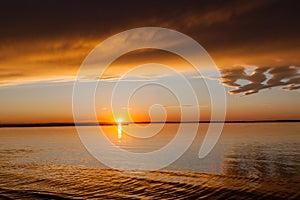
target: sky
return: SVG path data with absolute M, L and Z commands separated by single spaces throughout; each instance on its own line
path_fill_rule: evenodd
M 120 98 L 116 103 L 116 115 L 126 121 L 149 121 L 151 116 L 155 122 L 163 120 L 175 121 L 180 119 L 182 108 L 191 115 L 183 119 L 187 121 L 200 120 L 209 120 L 211 115 L 211 104 L 204 81 L 225 86 L 227 107 L 226 120 L 247 120 L 300 119 L 300 92 L 300 44 L 299 33 L 300 29 L 298 9 L 300 4 L 296 1 L 215 1 L 110 1 L 105 3 L 98 1 L 13 1 L 1 2 L 0 16 L 0 123 L 33 123 L 56 122 L 72 122 L 72 96 L 74 81 L 81 65 L 90 52 L 100 43 L 111 36 L 130 29 L 142 27 L 162 27 L 178 31 L 196 40 L 209 53 L 221 74 L 204 77 L 195 75 L 193 68 L 188 62 L 177 55 L 162 50 L 152 49 L 137 50 L 123 55 L 113 62 L 109 68 L 100 79 L 97 74 L 86 83 L 100 81 L 103 87 L 97 89 L 95 108 L 98 121 L 113 121 L 110 104 L 111 92 L 124 73 L 136 66 L 148 63 L 158 63 L 170 66 L 184 75 L 195 91 L 199 102 L 196 104 L 180 105 L 173 94 L 165 88 L 155 85 L 149 86 L 137 91 L 128 104 Z M 122 82 L 123 92 L 125 97 L 127 89 L 139 82 L 173 80 L 174 75 L 153 64 L 146 66 L 143 70 L 130 73 Z M 194 109 L 200 109 L 200 117 L 192 115 Z M 92 121 L 91 116 L 84 116 L 81 121 Z

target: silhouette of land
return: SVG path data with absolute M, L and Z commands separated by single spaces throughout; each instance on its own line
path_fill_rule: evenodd
M 112 126 L 120 124 L 116 122 L 84 122 L 80 123 L 66 122 L 57 122 L 55 123 L 20 123 L 4 124 L 0 124 L 0 128 L 9 127 L 51 127 L 72 126 L 99 126 L 97 125 L 104 126 Z M 154 122 L 150 122 L 146 121 L 142 122 L 124 122 L 120 123 L 123 125 L 136 124 L 162 124 L 166 123 L 166 124 L 187 123 L 274 123 L 295 122 L 300 122 L 300 120 L 291 120 L 287 119 L 289 120 L 264 120 L 240 121 L 184 121 L 186 122 L 175 121 L 159 122 L 161 121 Z

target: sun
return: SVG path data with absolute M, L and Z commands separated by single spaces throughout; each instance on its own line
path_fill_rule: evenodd
M 123 121 L 123 119 L 121 118 L 119 118 L 115 121 L 118 123 L 122 123 Z

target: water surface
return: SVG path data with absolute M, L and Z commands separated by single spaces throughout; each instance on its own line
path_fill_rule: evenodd
M 204 159 L 198 159 L 198 152 L 207 128 L 207 124 L 201 124 L 194 142 L 181 158 L 165 169 L 151 172 L 114 170 L 106 167 L 90 155 L 82 144 L 74 127 L 0 128 L 0 198 L 42 199 L 77 198 L 109 198 L 148 199 L 158 198 L 175 199 L 198 198 L 203 197 L 215 199 L 242 198 L 261 199 L 295 199 L 300 198 L 300 137 L 299 133 L 300 123 L 248 123 L 246 124 L 226 124 L 219 140 L 212 152 Z M 132 126 L 123 126 L 121 135 L 117 126 L 108 126 L 102 127 L 108 138 L 118 146 L 132 152 L 148 152 L 160 148 L 169 142 L 178 128 L 178 124 L 167 124 L 161 132 L 153 137 L 145 139 L 140 139 L 127 135 L 126 132 L 131 131 Z M 90 130 L 96 127 L 85 127 Z

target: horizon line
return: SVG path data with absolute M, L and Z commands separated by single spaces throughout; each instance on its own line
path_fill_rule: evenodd
M 137 124 L 162 124 L 164 123 L 169 124 L 190 123 L 267 123 L 294 122 L 300 122 L 300 119 L 290 120 L 292 119 L 281 119 L 279 120 L 235 120 L 215 121 L 211 121 L 207 120 L 203 121 L 199 120 L 200 121 L 182 121 L 184 122 L 178 121 L 165 121 L 167 122 L 159 121 L 152 122 L 150 121 L 128 122 L 120 122 L 120 123 L 116 122 L 82 122 L 78 123 L 72 122 L 57 122 L 37 123 L 8 123 L 0 124 L 0 128 L 12 127 L 50 127 L 71 126 L 111 126 L 120 124 L 124 125 Z

